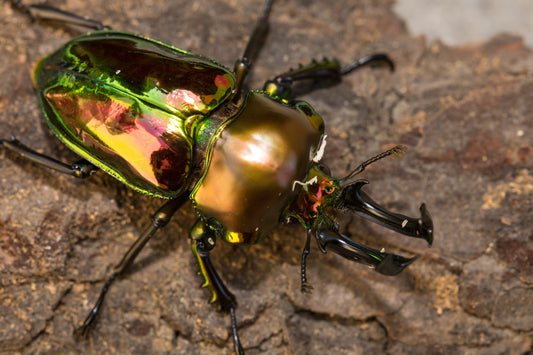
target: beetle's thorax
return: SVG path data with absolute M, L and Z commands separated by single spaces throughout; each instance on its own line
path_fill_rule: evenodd
M 196 182 L 204 175 L 208 156 L 208 151 L 213 142 L 213 137 L 220 131 L 222 126 L 228 123 L 239 111 L 242 107 L 242 101 L 235 103 L 230 100 L 228 100 L 210 113 L 207 117 L 194 123 L 194 126 L 188 127 L 188 132 L 195 142 L 193 152 L 193 159 L 190 180 L 192 185 L 190 186 L 189 190 L 191 190 L 196 186 Z
M 253 243 L 258 241 L 271 231 L 281 220 L 285 209 L 298 195 L 299 188 L 294 188 L 295 182 L 304 180 L 313 164 L 312 160 L 320 146 L 323 134 L 323 122 L 306 103 L 298 103 L 293 107 L 281 104 L 269 97 L 260 93 L 251 92 L 247 95 L 241 109 L 231 118 L 220 126 L 208 146 L 204 173 L 191 194 L 191 198 L 197 210 L 205 221 L 221 232 L 223 239 L 233 243 Z

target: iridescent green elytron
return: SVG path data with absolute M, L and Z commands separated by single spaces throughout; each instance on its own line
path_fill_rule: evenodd
M 211 60 L 141 36 L 108 30 L 99 22 L 42 5 L 27 6 L 16 0 L 12 0 L 14 5 L 34 19 L 55 19 L 100 30 L 77 37 L 40 61 L 36 67 L 34 77 L 42 110 L 51 129 L 65 144 L 84 159 L 70 166 L 36 152 L 14 139 L 0 141 L 1 146 L 40 165 L 77 177 L 87 177 L 100 168 L 138 192 L 169 200 L 152 216 L 152 222 L 126 253 L 105 284 L 96 303 L 77 333 L 85 336 L 93 324 L 110 284 L 127 269 L 155 232 L 166 225 L 172 216 L 187 200 L 191 200 L 199 217 L 189 233 L 192 249 L 213 301 L 230 314 L 235 351 L 242 355 L 243 349 L 238 337 L 235 317 L 236 299 L 226 287 L 209 259 L 218 237 L 233 244 L 252 244 L 261 240 L 280 223 L 297 220 L 307 231 L 307 239 L 302 255 L 301 292 L 311 291 L 306 276 L 306 258 L 310 251 L 310 240 L 313 234 L 321 251 L 330 250 L 350 260 L 370 265 L 382 274 L 395 275 L 415 260 L 367 247 L 342 234 L 330 214 L 332 210 L 357 214 L 402 234 L 432 242 L 433 224 L 425 205 L 420 206 L 421 218 L 413 218 L 387 211 L 372 200 L 362 189 L 367 180 L 352 180 L 370 164 L 387 156 L 403 154 L 404 147 L 397 146 L 365 161 L 342 178 L 331 177 L 327 168 L 321 163 L 326 141 L 324 121 L 309 104 L 295 99 L 296 94 L 335 84 L 352 71 L 369 63 L 384 64 L 393 69 L 393 62 L 384 53 L 367 56 L 344 68 L 335 61 L 325 60 L 285 72 L 266 82 L 262 91 L 243 91 L 243 82 L 266 37 L 272 0 L 269 0 L 242 57 L 231 71 Z
M 50 126 L 62 141 L 81 156 L 138 191 L 159 197 L 170 198 L 178 196 L 186 189 L 191 168 L 192 152 L 196 125 L 209 113 L 228 98 L 235 84 L 235 79 L 232 73 L 209 59 L 177 49 L 156 41 L 122 32 L 102 31 L 78 37 L 38 63 L 35 72 L 35 81 L 40 94 L 41 106 Z

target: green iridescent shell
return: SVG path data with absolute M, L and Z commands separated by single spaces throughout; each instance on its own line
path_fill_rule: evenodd
M 191 167 L 194 138 L 194 128 L 205 116 L 228 98 L 234 88 L 235 80 L 233 73 L 209 59 L 136 35 L 113 31 L 100 31 L 77 37 L 54 53 L 40 61 L 36 67 L 34 76 L 42 109 L 52 130 L 68 147 L 84 158 L 136 190 L 150 195 L 167 198 L 178 196 L 186 188 Z

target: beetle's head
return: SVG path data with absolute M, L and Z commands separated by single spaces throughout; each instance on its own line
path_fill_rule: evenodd
M 365 180 L 351 181 L 349 178 L 356 174 L 349 174 L 347 178 L 339 179 L 333 178 L 323 171 L 328 169 L 316 164 L 310 170 L 306 180 L 301 182 L 297 181 L 295 185 L 302 185 L 298 196 L 286 211 L 288 216 L 296 219 L 307 229 L 309 234 L 314 233 L 320 249 L 324 252 L 328 249 L 350 260 L 365 263 L 374 267 L 378 272 L 389 275 L 395 275 L 417 258 L 407 258 L 366 247 L 339 233 L 337 226 L 328 214 L 332 210 L 336 210 L 346 213 L 354 213 L 399 233 L 412 237 L 424 239 L 431 245 L 433 238 L 433 223 L 424 203 L 420 206 L 421 217 L 413 218 L 391 212 L 380 206 L 369 197 L 361 188 L 369 182 Z
M 330 177 L 322 171 L 325 169 L 315 164 L 310 170 L 305 181 L 295 181 L 293 185 L 293 190 L 297 188 L 301 185 L 300 191 L 297 197 L 287 210 L 289 216 L 298 220 L 305 228 L 315 228 L 319 225 L 326 223 L 328 218 L 326 213 L 326 209 L 337 201 L 341 192 L 341 187 L 338 180 Z

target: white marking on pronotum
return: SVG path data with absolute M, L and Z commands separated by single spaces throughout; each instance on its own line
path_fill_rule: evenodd
M 403 227 L 401 228 L 405 228 L 406 224 L 407 226 L 408 220 L 406 219 L 404 219 L 401 226 Z
M 385 253 L 385 248 L 383 248 L 379 251 L 382 253 Z
M 294 191 L 297 183 L 298 184 L 304 186 L 313 184 L 318 182 L 318 180 L 317 176 L 316 176 L 311 179 L 305 182 L 303 182 L 296 180 L 293 182 L 292 191 Z
M 314 157 L 312 160 L 315 162 L 319 162 L 322 158 L 324 154 L 326 145 L 326 141 L 327 135 L 324 135 L 319 147 L 316 152 Z

